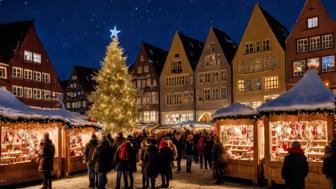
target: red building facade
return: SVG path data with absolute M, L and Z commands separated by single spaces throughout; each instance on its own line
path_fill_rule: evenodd
M 26 21 L 22 22 L 18 22 L 0 25 L 0 86 L 5 88 L 13 93 L 19 100 L 28 105 L 37 108 L 48 109 L 61 108 L 62 104 L 62 89 L 57 76 L 55 69 L 52 64 L 50 59 L 41 42 L 35 29 L 33 21 Z

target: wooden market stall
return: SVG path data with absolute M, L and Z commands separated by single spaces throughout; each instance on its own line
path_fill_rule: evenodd
M 264 119 L 265 129 L 265 175 L 268 181 L 268 186 L 271 187 L 273 183 L 280 184 L 285 184 L 281 176 L 281 172 L 283 161 L 288 149 L 293 141 L 299 141 L 303 147 L 309 163 L 309 173 L 305 180 L 305 185 L 306 189 L 326 189 L 331 187 L 329 183 L 322 171 L 322 158 L 324 154 L 324 148 L 333 137 L 334 131 L 335 96 L 330 90 L 326 88 L 318 75 L 315 71 L 308 71 L 302 79 L 291 89 L 277 98 L 265 104 L 258 108 L 259 115 Z
M 38 166 L 37 155 L 39 150 L 39 145 L 44 133 L 48 132 L 51 139 L 55 147 L 55 153 L 53 171 L 53 175 L 57 177 L 61 177 L 61 160 L 63 156 L 62 150 L 62 133 L 64 129 L 69 128 L 88 125 L 87 121 L 83 120 L 81 116 L 62 109 L 58 110 L 40 110 L 34 109 L 24 104 L 18 100 L 11 93 L 4 89 L 0 88 L 0 161 L 0 187 L 3 186 L 42 179 L 41 173 L 38 172 Z
M 264 150 L 263 123 L 257 121 L 256 116 L 256 111 L 253 109 L 244 105 L 236 103 L 226 108 L 223 108 L 216 111 L 213 117 L 214 124 L 216 128 L 218 136 L 220 137 L 222 143 L 231 155 L 225 172 L 226 176 L 237 178 L 252 180 L 256 185 L 261 171 L 261 161 L 264 157 Z

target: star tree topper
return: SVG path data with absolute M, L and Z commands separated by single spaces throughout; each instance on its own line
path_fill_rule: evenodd
M 113 30 L 110 29 L 111 34 L 110 38 L 113 39 L 114 37 L 118 38 L 118 33 L 120 33 L 120 31 L 116 29 L 116 27 L 115 25 Z

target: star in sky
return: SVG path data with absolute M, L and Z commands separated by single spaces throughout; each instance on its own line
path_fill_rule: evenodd
M 116 27 L 115 25 L 113 30 L 110 29 L 111 34 L 110 38 L 112 39 L 114 37 L 118 38 L 118 33 L 120 33 L 120 31 L 116 29 Z

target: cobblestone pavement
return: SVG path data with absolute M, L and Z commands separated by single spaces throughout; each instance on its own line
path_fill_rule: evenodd
M 260 187 L 256 187 L 248 184 L 247 183 L 237 182 L 228 181 L 221 185 L 215 185 L 215 181 L 212 177 L 212 170 L 199 169 L 199 165 L 193 164 L 192 173 L 185 173 L 185 162 L 184 160 L 181 173 L 177 173 L 173 172 L 173 180 L 171 180 L 169 188 L 178 189 L 186 188 L 187 189 L 201 189 L 199 188 L 215 189 L 219 188 L 224 189 L 261 189 Z M 77 174 L 71 177 L 67 178 L 58 179 L 53 181 L 53 189 L 84 189 L 88 188 L 88 178 L 86 172 L 81 174 Z M 108 179 L 107 188 L 114 188 L 116 180 L 116 172 L 112 171 L 108 174 Z M 142 183 L 141 185 L 141 180 L 140 167 L 137 173 L 135 173 L 135 188 L 141 189 Z M 161 177 L 158 175 L 156 184 L 157 188 L 161 185 Z M 41 185 L 37 185 L 24 188 L 31 189 L 37 189 L 41 187 Z

